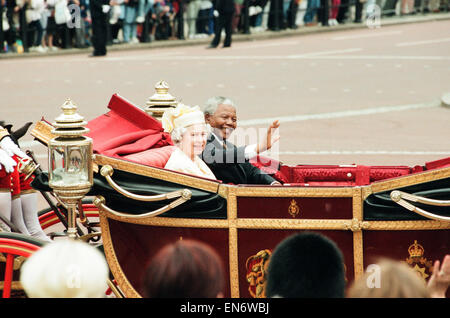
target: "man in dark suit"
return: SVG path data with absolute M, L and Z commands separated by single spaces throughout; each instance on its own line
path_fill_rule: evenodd
M 109 10 L 109 0 L 92 0 L 90 3 L 90 8 L 92 23 L 92 43 L 94 47 L 94 52 L 89 56 L 93 57 L 100 56 L 105 56 L 107 53 L 106 45 L 107 41 L 107 14 Z
M 222 30 L 225 29 L 225 38 L 224 42 L 223 47 L 231 47 L 232 33 L 232 25 L 233 17 L 235 9 L 235 5 L 234 0 L 216 0 L 214 10 L 218 12 L 217 22 L 215 26 L 215 35 L 213 40 L 208 48 L 215 48 L 219 45 L 220 41 L 221 35 Z
M 238 148 L 227 140 L 237 125 L 236 109 L 233 103 L 230 99 L 223 97 L 213 97 L 208 100 L 204 109 L 205 119 L 206 123 L 212 127 L 212 131 L 208 137 L 206 146 L 202 154 L 202 158 L 212 171 L 218 180 L 222 180 L 224 183 L 243 184 L 255 184 L 280 185 L 280 183 L 270 176 L 251 164 L 249 159 L 271 148 L 273 143 L 278 141 L 279 137 L 272 138 L 272 131 L 280 126 L 277 120 L 268 128 L 267 136 L 258 144 Z

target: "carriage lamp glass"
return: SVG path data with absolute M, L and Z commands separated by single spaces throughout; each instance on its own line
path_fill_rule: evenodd
M 54 120 L 52 134 L 57 136 L 49 141 L 49 185 L 57 196 L 68 206 L 69 210 L 69 236 L 75 236 L 75 212 L 77 203 L 87 194 L 92 186 L 93 182 L 92 161 L 92 139 L 83 135 L 90 131 L 84 127 L 87 123 L 82 116 L 77 113 L 77 107 L 69 98 L 61 107 L 63 113 Z

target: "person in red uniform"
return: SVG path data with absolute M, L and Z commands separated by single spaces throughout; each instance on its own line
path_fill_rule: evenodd
M 26 179 L 26 175 L 18 171 L 18 164 L 20 159 L 27 159 L 31 160 L 19 147 L 13 140 L 8 130 L 0 126 L 0 215 L 5 219 L 11 222 L 22 234 L 29 235 L 42 240 L 51 241 L 45 234 L 40 226 L 37 213 L 37 193 L 30 185 L 34 177 Z

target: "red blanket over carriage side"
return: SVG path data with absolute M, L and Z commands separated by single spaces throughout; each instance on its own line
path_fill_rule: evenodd
M 90 121 L 87 126 L 91 131 L 86 135 L 93 139 L 94 143 L 93 148 L 95 153 L 113 157 L 126 158 L 126 156 L 161 147 L 173 145 L 170 135 L 164 131 L 160 122 L 119 95 L 114 93 L 108 105 L 109 112 L 98 117 Z

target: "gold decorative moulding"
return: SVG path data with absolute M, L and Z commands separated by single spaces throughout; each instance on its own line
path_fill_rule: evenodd
M 150 97 L 146 104 L 145 111 L 152 116 L 157 119 L 161 121 L 162 116 L 165 111 L 169 108 L 175 108 L 178 103 L 175 98 L 169 92 L 169 86 L 167 82 L 162 80 L 157 82 L 155 86 L 155 94 Z

